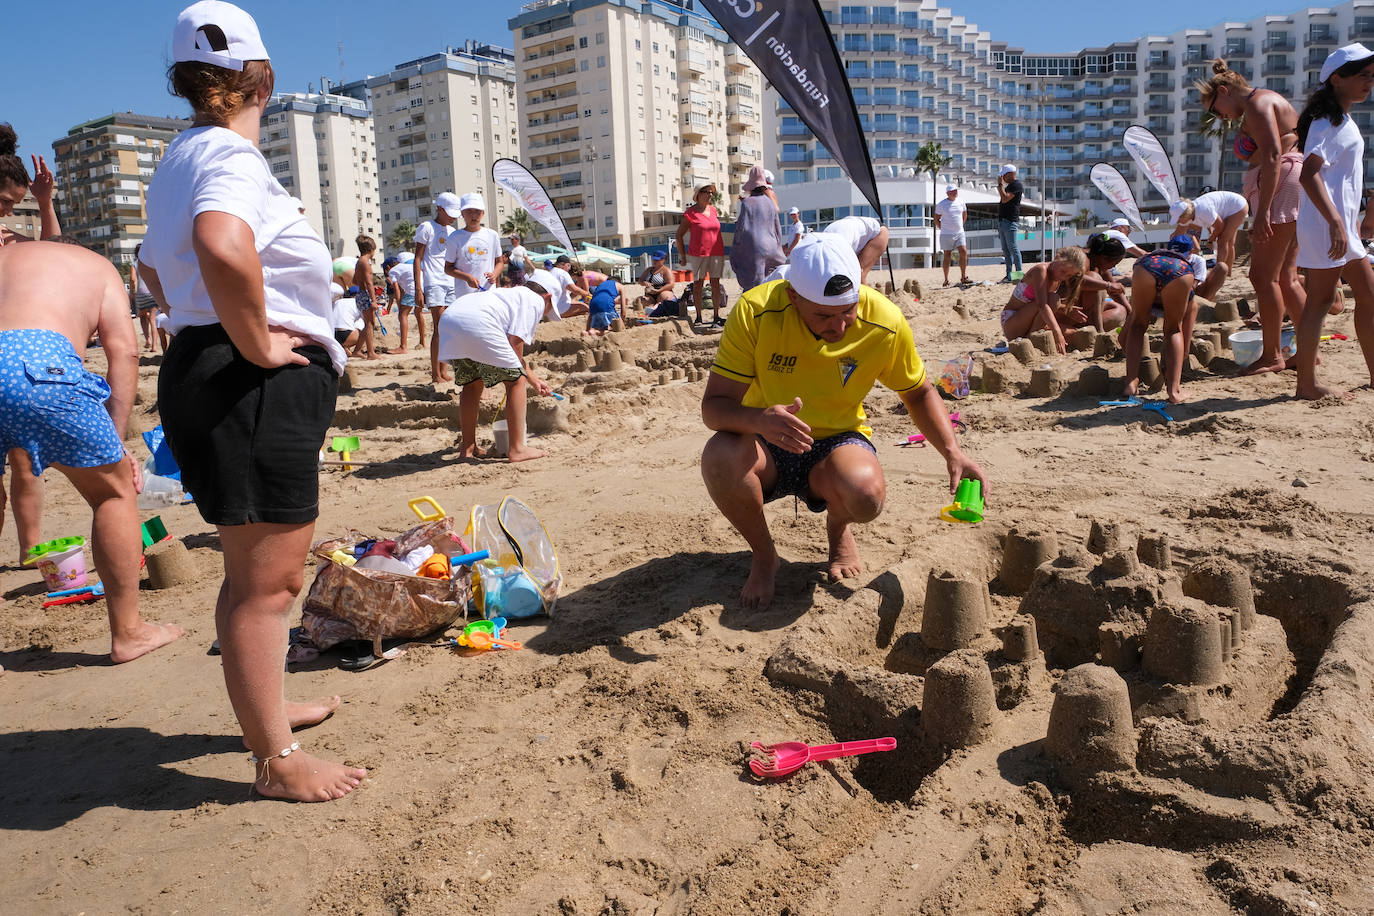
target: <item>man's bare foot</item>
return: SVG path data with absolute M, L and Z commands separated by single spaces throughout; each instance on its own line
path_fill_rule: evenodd
M 183 635 L 184 631 L 180 626 L 155 624 L 144 621 L 133 634 L 112 637 L 110 657 L 113 663 L 122 664 L 136 659 L 172 642 Z
M 321 697 L 309 702 L 285 701 L 285 710 L 289 725 L 292 730 L 318 724 L 331 716 L 341 704 L 341 697 L 337 695 Z
M 382 357 L 374 353 L 362 358 L 368 361 L 373 361 L 378 360 Z
M 1173 404 L 1180 404 L 1186 402 L 1190 395 L 1181 387 L 1168 393 L 1167 398 L 1168 403 Z
M 838 537 L 831 537 L 828 577 L 828 581 L 835 582 L 858 575 L 864 569 L 850 526 L 845 525 Z
M 411 351 L 406 347 L 399 347 L 395 350 L 391 352 L 398 355 L 407 354 Z
M 469 445 L 460 445 L 459 452 L 460 458 L 469 459 L 479 459 L 488 457 L 488 453 L 482 450 L 475 444 Z
M 1281 354 L 1272 359 L 1261 358 L 1252 363 L 1241 371 L 1241 376 L 1247 376 L 1284 371 L 1287 365 Z
M 326 801 L 341 798 L 353 791 L 367 775 L 366 770 L 327 762 L 299 750 L 285 757 L 274 757 L 256 764 L 258 772 L 254 787 L 259 794 L 267 798 L 308 802 Z
M 1139 380 L 1138 379 L 1127 382 L 1125 385 L 1122 393 L 1123 399 L 1128 399 L 1136 396 L 1139 386 Z
M 782 563 L 775 552 L 764 554 L 755 552 L 752 558 L 750 573 L 740 594 L 740 603 L 745 609 L 766 608 L 774 598 L 776 575 Z
M 508 453 L 508 462 L 514 463 L 542 458 L 546 456 L 547 452 L 543 450 L 533 448 L 527 445 L 517 448 L 511 448 Z
M 1299 384 L 1296 392 L 1296 396 L 1301 399 L 1310 400 L 1318 400 L 1322 398 L 1331 396 L 1348 398 L 1352 396 L 1348 393 L 1342 393 L 1333 388 L 1320 385 L 1314 385 L 1309 388 L 1305 388 Z

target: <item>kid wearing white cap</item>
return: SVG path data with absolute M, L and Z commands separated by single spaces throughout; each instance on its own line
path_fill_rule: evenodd
M 790 222 L 788 229 L 788 237 L 783 246 L 784 255 L 790 255 L 796 246 L 808 233 L 808 228 L 802 221 L 799 208 L 793 207 L 788 211 Z
M 1358 212 L 1363 191 L 1364 138 L 1348 110 L 1367 99 L 1374 85 L 1374 52 L 1357 42 L 1331 52 L 1319 73 L 1321 83 L 1298 118 L 1299 147 L 1305 153 L 1299 181 L 1304 192 L 1297 219 L 1298 267 L 1307 269 L 1306 303 L 1297 327 L 1297 396 L 1312 400 L 1335 392 L 1317 383 L 1315 371 L 1322 326 L 1341 278 L 1350 284 L 1355 297 L 1355 327 L 1369 373 L 1369 385 L 1374 387 L 1374 272 L 1360 239 L 1374 233 L 1374 209 L 1367 211 L 1362 224 Z
M 459 196 L 452 192 L 443 192 L 435 200 L 435 218 L 425 221 L 417 228 L 413 239 L 414 255 L 412 268 L 417 314 L 428 307 L 431 317 L 431 343 L 430 347 L 432 380 L 437 383 L 451 378 L 447 365 L 439 360 L 437 353 L 437 326 L 445 308 L 452 302 L 454 294 L 454 280 L 445 271 L 445 260 L 448 240 L 460 215 Z
M 1176 225 L 1176 232 L 1192 235 L 1196 240 L 1195 248 L 1200 249 L 1201 232 L 1206 230 L 1216 252 L 1218 264 L 1225 266 L 1228 275 L 1234 268 L 1236 235 L 1249 213 L 1248 203 L 1241 194 L 1225 191 L 1213 191 L 1191 199 L 1184 198 L 1172 203 L 1169 209 L 1169 220 Z
M 472 192 L 464 195 L 458 203 L 464 226 L 450 234 L 445 255 L 445 272 L 454 279 L 454 302 L 474 292 L 491 288 L 499 273 L 497 263 L 501 253 L 501 240 L 496 231 L 482 225 L 485 204 L 481 193 Z
M 959 449 L 940 399 L 915 349 L 911 328 L 899 309 L 878 291 L 862 285 L 859 261 L 849 244 L 834 234 L 816 233 L 794 249 L 785 280 L 765 283 L 743 293 L 728 318 L 702 401 L 703 422 L 715 433 L 705 446 L 701 461 L 703 477 L 714 503 L 745 539 L 753 553 L 750 573 L 739 599 L 745 607 L 765 607 L 772 599 L 780 563 L 764 512 L 764 503 L 792 494 L 804 500 L 812 512 L 827 511 L 830 581 L 854 577 L 863 567 L 849 526 L 878 517 L 886 497 L 885 483 L 862 404 L 876 381 L 897 392 L 919 429 L 947 462 L 951 492 L 961 478 L 985 479 L 982 470 Z

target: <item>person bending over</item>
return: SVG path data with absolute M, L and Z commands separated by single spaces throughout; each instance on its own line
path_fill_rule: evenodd
M 1053 261 L 1034 265 L 1026 270 L 1022 279 L 1018 281 L 1001 315 L 1002 331 L 1009 340 L 1027 336 L 1036 331 L 1048 328 L 1053 334 L 1057 351 L 1061 354 L 1067 353 L 1067 345 L 1058 316 L 1060 305 L 1073 307 L 1077 303 L 1079 288 L 1090 263 L 1081 248 L 1065 247 L 1058 251 Z
M 1197 311 L 1194 293 L 1196 278 L 1189 262 L 1192 241 L 1189 236 L 1181 235 L 1171 239 L 1165 247 L 1152 252 L 1134 262 L 1131 319 L 1124 332 L 1126 368 L 1124 397 L 1135 397 L 1139 383 L 1140 361 L 1152 316 L 1152 309 L 1157 305 L 1163 307 L 1165 344 L 1163 354 L 1167 397 L 1170 403 L 1179 403 L 1187 398 L 1181 387 L 1181 375 Z
M 801 497 L 812 512 L 827 512 L 830 581 L 856 576 L 863 568 L 850 526 L 874 520 L 884 507 L 886 487 L 862 403 L 876 381 L 897 392 L 920 431 L 945 459 L 952 491 L 963 477 L 985 480 L 982 470 L 959 449 L 942 403 L 914 347 L 912 331 L 897 306 L 874 289 L 860 285 L 861 269 L 851 246 L 833 234 L 817 233 L 793 250 L 787 279 L 767 282 L 743 294 L 728 319 L 702 401 L 702 420 L 714 433 L 705 445 L 700 465 L 708 494 L 752 549 L 751 570 L 739 598 L 744 607 L 762 607 L 771 603 L 780 562 L 764 511 L 764 503 L 790 495 Z

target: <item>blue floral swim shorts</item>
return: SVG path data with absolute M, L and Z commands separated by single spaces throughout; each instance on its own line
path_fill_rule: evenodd
M 20 447 L 30 455 L 35 476 L 50 464 L 81 468 L 102 466 L 123 460 L 125 448 L 104 405 L 111 393 L 105 380 L 87 371 L 66 337 L 51 330 L 19 329 L 0 331 L 0 467 L 7 450 Z

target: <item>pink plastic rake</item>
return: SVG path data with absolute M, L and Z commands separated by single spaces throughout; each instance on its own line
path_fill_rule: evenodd
M 763 754 L 764 758 L 750 760 L 749 765 L 755 775 L 767 778 L 781 777 L 796 771 L 807 763 L 868 753 L 894 750 L 897 744 L 896 739 L 891 737 L 880 738 L 816 746 L 810 746 L 800 742 L 785 742 L 766 746 L 754 741 L 751 746 Z

